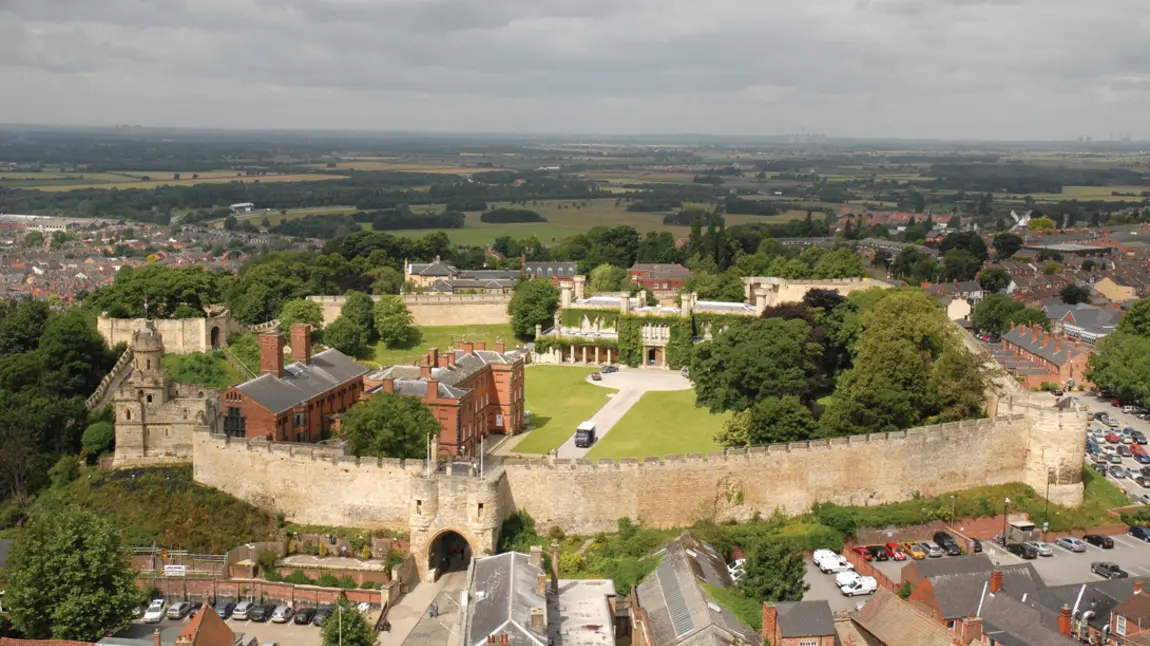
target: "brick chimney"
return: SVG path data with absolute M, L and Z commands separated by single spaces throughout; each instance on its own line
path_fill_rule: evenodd
M 261 334 L 259 339 L 260 349 L 260 375 L 270 374 L 276 377 L 282 377 L 284 370 L 283 351 L 284 341 L 281 333 L 277 332 Z
M 559 543 L 553 540 L 550 544 L 552 591 L 558 593 L 558 588 L 559 553 Z
M 1143 592 L 1144 581 L 1141 579 L 1136 579 L 1133 584 L 1133 594 L 1137 595 Z
M 433 367 L 439 366 L 439 353 L 438 348 L 433 347 L 429 349 L 427 357 L 427 364 Z
M 162 641 L 161 635 L 161 631 L 157 628 L 153 634 L 153 642 L 154 646 L 163 646 Z
M 310 365 L 311 355 L 311 326 L 306 324 L 298 324 L 291 327 L 291 357 L 293 362 L 298 362 L 306 365 Z
M 475 342 L 474 345 L 475 350 L 482 351 L 486 351 L 486 343 L 485 341 L 481 341 L 479 342 Z
M 442 354 L 444 355 L 439 355 L 438 360 L 437 366 L 440 368 L 448 368 L 448 354 Z
M 429 379 L 432 374 L 432 366 L 425 361 L 420 367 L 420 378 L 425 379 Z
M 1066 637 L 1070 637 L 1072 624 L 1072 619 L 1071 608 L 1065 604 L 1060 607 L 1058 622 L 1058 630 L 1060 634 Z
M 997 569 L 991 572 L 990 587 L 990 592 L 993 594 L 999 592 L 1003 586 L 1003 572 Z
M 426 383 L 427 384 L 426 397 L 428 399 L 438 399 L 438 381 L 434 379 L 428 379 Z
M 394 393 L 394 378 L 386 378 L 381 381 L 381 391 L 385 393 Z
M 463 350 L 466 354 L 470 354 L 474 352 L 475 348 L 474 344 L 470 342 L 460 342 L 457 349 Z
M 546 612 L 544 608 L 531 608 L 530 623 L 531 630 L 539 634 L 546 634 Z
M 543 570 L 543 565 L 542 546 L 536 545 L 531 546 L 529 563 L 534 567 Z
M 968 644 L 974 642 L 981 643 L 983 634 L 983 621 L 981 617 L 972 616 L 963 618 L 960 629 L 961 639 L 961 644 Z
M 454 367 L 455 363 L 455 355 L 454 351 L 447 352 L 447 367 Z
M 777 626 L 777 610 L 774 604 L 763 603 L 762 612 L 762 636 L 771 643 L 774 644 L 776 638 Z
M 547 593 L 548 576 L 546 572 L 541 571 L 537 576 L 537 585 L 536 592 L 541 596 L 546 597 Z
M 502 341 L 497 341 L 494 347 L 495 351 L 501 354 L 505 353 L 505 343 Z

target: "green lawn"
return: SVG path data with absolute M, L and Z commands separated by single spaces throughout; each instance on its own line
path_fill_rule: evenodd
M 514 335 L 509 324 L 488 325 L 436 326 L 416 327 L 416 336 L 410 343 L 398 348 L 387 348 L 381 343 L 374 347 L 372 356 L 374 360 L 382 365 L 390 365 L 402 363 L 409 363 L 424 356 L 429 348 L 435 347 L 444 350 L 455 347 L 455 341 L 467 341 L 486 342 L 488 349 L 493 349 L 497 340 L 503 340 L 509 351 L 522 343 Z
M 591 459 L 606 458 L 639 458 L 691 453 L 704 453 L 722 448 L 713 440 L 730 414 L 712 414 L 705 408 L 695 408 L 695 393 L 693 389 L 678 391 L 662 391 L 648 392 L 633 406 L 610 432 L 592 448 L 587 457 Z
M 587 383 L 586 378 L 595 368 L 555 366 L 532 366 L 526 372 L 526 409 L 532 412 L 531 422 L 534 428 L 513 450 L 518 453 L 545 453 L 559 447 L 575 430 L 579 423 L 587 420 L 606 403 L 612 390 Z
M 219 390 L 225 390 L 245 380 L 233 365 L 228 362 L 223 352 L 218 349 L 209 353 L 166 354 L 162 358 L 162 365 L 172 379 L 187 384 L 203 386 Z M 258 361 L 254 364 L 258 366 Z

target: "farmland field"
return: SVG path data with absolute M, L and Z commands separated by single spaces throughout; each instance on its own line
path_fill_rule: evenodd
M 383 171 L 414 172 L 441 174 L 468 174 L 480 172 L 497 171 L 507 169 L 494 167 L 464 166 L 447 162 L 428 162 L 368 159 L 364 160 L 344 161 L 336 162 L 334 168 L 324 164 L 312 164 L 311 168 L 333 170 Z
M 346 178 L 344 176 L 321 174 L 294 174 L 255 176 L 237 176 L 233 171 L 215 171 L 199 173 L 199 177 L 193 178 L 191 173 L 182 173 L 179 180 L 172 179 L 172 173 L 109 173 L 77 174 L 66 179 L 22 180 L 10 183 L 6 181 L 2 185 L 14 187 L 29 188 L 52 192 L 58 192 L 89 188 L 110 189 L 152 189 L 162 186 L 186 186 L 209 183 L 228 183 L 233 182 L 254 183 L 318 181 Z M 147 181 L 131 178 L 144 176 L 153 177 Z
M 1144 191 L 1150 191 L 1150 186 L 1135 186 L 1116 185 L 1112 186 L 1064 186 L 1061 193 L 1029 194 L 1035 201 L 1090 200 L 1113 201 L 1138 201 L 1145 199 L 1139 196 Z M 1111 195 L 1113 192 L 1132 193 L 1135 197 Z

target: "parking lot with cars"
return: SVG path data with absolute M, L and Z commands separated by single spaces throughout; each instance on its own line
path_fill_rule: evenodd
M 1139 417 L 1150 417 L 1149 413 L 1138 407 L 1115 405 L 1116 400 L 1084 393 L 1075 395 L 1081 404 L 1087 407 L 1091 418 L 1087 431 L 1086 459 L 1089 467 L 1099 472 L 1105 471 L 1106 477 L 1117 486 L 1126 491 L 1133 502 L 1150 503 L 1150 464 L 1150 448 L 1145 447 L 1150 433 L 1150 421 Z
M 1150 577 L 1150 543 L 1127 534 L 1108 536 L 1113 542 L 1113 547 L 1108 549 L 1087 543 L 1082 552 L 1075 552 L 1051 541 L 1051 555 L 1026 560 L 1004 550 L 999 544 L 988 542 L 987 552 L 995 563 L 1006 564 L 1026 562 L 1032 564 L 1047 584 L 1051 586 L 1102 580 L 1102 576 L 1092 571 L 1092 563 L 1107 562 L 1116 564 L 1131 577 Z
M 204 611 L 220 614 L 234 633 L 244 633 L 246 644 L 253 636 L 260 645 L 272 643 L 282 646 L 319 646 L 322 642 L 320 625 L 331 616 L 331 608 L 294 608 L 281 604 L 246 604 L 223 601 L 214 607 L 210 607 Z M 199 603 L 176 602 L 160 604 L 154 601 L 144 611 L 143 616 L 126 632 L 149 634 L 158 627 L 165 636 L 170 632 L 177 633 L 199 610 Z M 363 608 L 370 624 L 375 622 L 379 611 L 374 608 Z

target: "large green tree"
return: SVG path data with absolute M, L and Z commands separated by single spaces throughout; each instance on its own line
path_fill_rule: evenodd
M 323 330 L 324 344 L 338 350 L 344 354 L 353 357 L 366 357 L 368 344 L 367 335 L 363 329 L 354 323 L 346 315 L 342 315 Z
M 989 257 L 987 247 L 980 234 L 972 231 L 958 232 L 948 234 L 940 246 L 941 253 L 946 254 L 955 249 L 962 249 L 967 251 L 981 262 L 985 262 Z
M 13 300 L 0 305 L 0 356 L 23 353 L 36 349 L 41 335 L 49 319 L 50 311 L 48 305 L 44 301 L 22 300 Z
M 1010 275 L 1005 269 L 998 267 L 991 267 L 981 272 L 978 277 L 979 285 L 985 290 L 991 292 L 1001 292 L 1009 286 L 1012 280 Z
M 786 541 L 763 539 L 759 539 L 752 544 L 747 552 L 743 576 L 737 584 L 739 591 L 744 597 L 759 602 L 780 602 L 801 600 L 803 595 L 803 583 L 806 567 L 802 554 Z
M 1091 289 L 1086 286 L 1072 283 L 1067 285 L 1060 290 L 1060 298 L 1064 304 L 1073 305 L 1088 302 L 1091 294 Z
M 1110 390 L 1122 399 L 1142 401 L 1150 401 L 1150 338 L 1125 331 L 1118 331 L 1100 341 L 1096 350 L 1091 356 L 1090 361 L 1091 368 L 1088 378 L 1102 389 Z
M 200 317 L 204 316 L 204 306 L 221 302 L 223 288 L 230 279 L 199 266 L 175 268 L 157 264 L 149 264 L 139 268 L 125 267 L 121 269 L 112 285 L 100 289 L 90 295 L 87 302 L 98 310 L 120 317 L 144 317 L 146 302 L 148 318 L 170 318 L 182 307 L 187 308 Z
M 378 337 L 383 343 L 390 347 L 397 347 L 402 346 L 410 340 L 414 334 L 413 317 L 400 296 L 387 295 L 382 297 L 375 305 L 374 314 L 374 322 Z
M 1010 233 L 1003 233 L 996 235 L 993 239 L 993 243 L 996 257 L 1001 260 L 1007 259 L 1011 257 L 1021 249 L 1023 242 L 1022 238 L 1016 234 Z
M 1119 326 L 1118 331 L 1139 335 L 1139 336 L 1150 337 L 1150 297 L 1135 302 L 1127 311 L 1123 316 Z
M 818 428 L 809 408 L 796 395 L 785 395 L 781 397 L 768 397 L 758 400 L 749 410 L 737 412 L 730 418 L 716 437 L 716 441 L 725 446 L 748 446 L 809 440 Z
M 631 286 L 627 271 L 623 268 L 607 264 L 601 264 L 590 272 L 592 290 L 597 293 L 629 291 Z
M 542 325 L 544 330 L 551 326 L 555 312 L 559 303 L 559 291 L 548 278 L 519 281 L 508 307 L 512 329 L 517 336 L 526 337 L 535 335 L 535 325 Z
M 347 293 L 345 302 L 341 309 L 341 316 L 347 318 L 349 322 L 356 326 L 363 332 L 368 343 L 374 343 L 377 338 L 377 333 L 375 327 L 375 317 L 374 312 L 375 302 L 368 294 L 354 290 Z
M 321 630 L 322 642 L 323 646 L 373 646 L 376 642 L 376 636 L 367 620 L 357 608 L 345 598 L 341 596 L 334 613 L 325 623 Z
M 321 305 L 317 302 L 304 299 L 294 299 L 284 303 L 279 311 L 278 318 L 280 326 L 283 330 L 290 330 L 294 325 L 303 324 L 310 325 L 313 331 L 321 331 L 323 326 L 323 314 Z
M 428 437 L 440 435 L 441 427 L 431 411 L 418 397 L 389 393 L 379 393 L 354 405 L 345 413 L 341 423 L 341 434 L 347 439 L 349 451 L 356 456 L 367 456 L 412 459 L 425 456 Z
M 802 319 L 767 318 L 734 327 L 715 336 L 714 340 L 697 345 L 691 366 L 696 389 L 697 403 L 715 412 L 726 410 L 745 410 L 761 397 L 792 395 L 804 397 L 811 392 L 813 381 L 819 378 L 818 370 L 823 348 L 811 340 L 811 327 Z
M 974 254 L 963 248 L 954 248 L 945 254 L 943 261 L 943 272 L 945 280 L 956 281 L 966 281 L 974 279 L 981 269 L 982 263 Z
M 991 294 L 982 299 L 976 306 L 971 317 L 971 323 L 976 329 L 1001 333 L 1005 332 L 1013 325 L 1038 325 L 1046 328 L 1049 324 L 1046 314 L 1040 310 L 1029 308 L 1004 294 Z
M 136 584 L 136 573 L 129 564 L 129 550 L 111 521 L 81 509 L 66 508 L 55 513 L 37 516 L 18 534 L 8 559 L 5 604 L 14 626 L 28 638 L 95 641 L 130 622 L 134 608 L 144 599 Z

